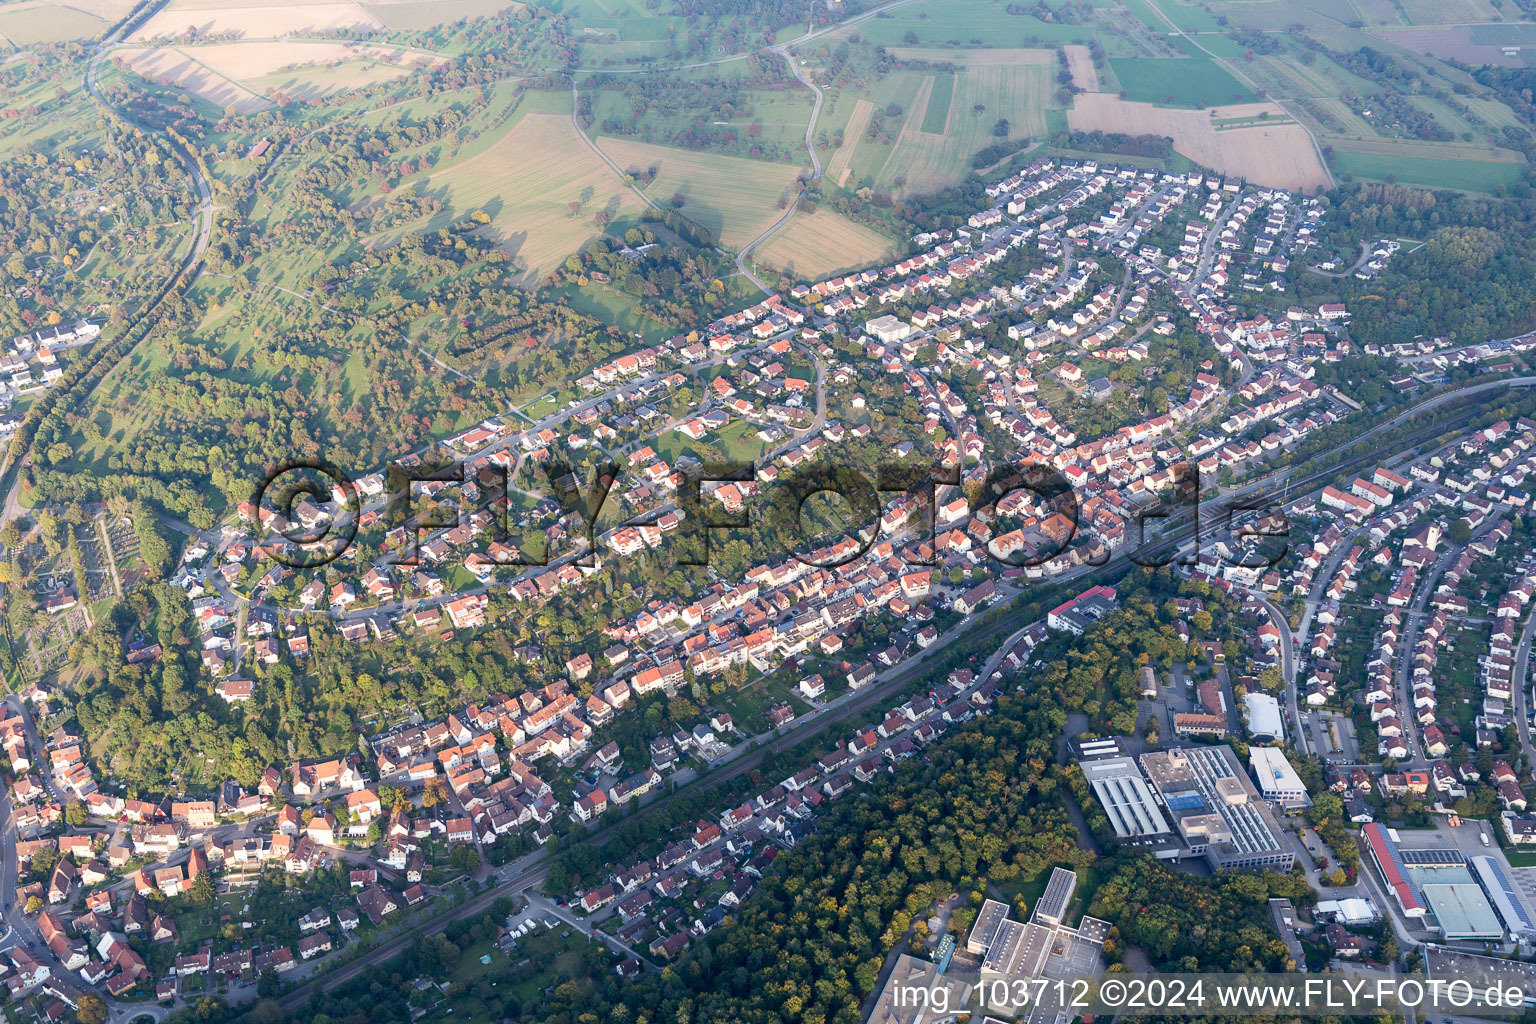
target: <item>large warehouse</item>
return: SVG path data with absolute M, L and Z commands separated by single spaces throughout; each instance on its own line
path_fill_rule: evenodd
M 1477 858 L 1490 863 L 1469 865 L 1460 850 L 1444 848 L 1403 849 L 1394 831 L 1372 822 L 1362 829 L 1371 858 L 1406 917 L 1428 917 L 1432 926 L 1445 940 L 1500 941 L 1508 934 L 1517 935 L 1532 927 L 1518 897 L 1493 858 Z
M 1080 762 L 1080 767 L 1086 780 L 1103 806 L 1111 825 L 1120 839 L 1125 840 L 1171 834 L 1171 828 L 1164 817 L 1160 806 L 1133 759 L 1127 755 Z

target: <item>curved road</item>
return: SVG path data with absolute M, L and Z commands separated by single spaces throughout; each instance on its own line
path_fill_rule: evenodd
M 813 166 L 811 182 L 819 181 L 822 171 L 814 143 L 814 132 L 824 100 L 823 92 L 799 67 L 790 48 L 794 44 L 783 44 L 770 48 L 783 58 L 794 76 L 814 93 L 813 109 L 806 128 L 805 144 Z M 735 261 L 738 272 L 749 279 L 764 292 L 772 292 L 771 288 L 746 266 L 746 262 L 752 251 L 788 223 L 798 210 L 807 190 L 808 184 L 788 206 L 784 214 L 761 234 L 743 246 L 738 253 Z
M 767 754 L 795 746 L 835 724 L 859 714 L 898 691 L 926 668 L 924 661 L 947 645 L 941 644 L 928 649 L 918 659 L 895 666 L 886 677 L 854 695 L 834 710 L 803 719 L 805 726 L 774 737 L 760 747 L 744 751 L 727 766 L 694 779 L 639 810 L 638 816 L 651 815 L 684 791 L 700 785 L 724 782 L 756 767 Z M 290 1012 L 308 1001 L 318 991 L 327 992 L 408 948 L 417 935 L 438 932 L 451 920 L 469 917 L 486 910 L 497 897 L 521 891 L 541 881 L 548 869 L 540 863 L 546 854 L 539 850 L 521 863 L 527 866 L 520 870 L 516 864 L 493 876 L 499 884 L 444 916 L 393 939 L 350 964 L 284 997 L 281 1005 Z M 945 636 L 948 643 L 964 635 L 975 641 L 1004 635 L 1008 640 L 990 656 L 979 679 L 988 680 L 1021 630 L 1014 618 L 1002 617 L 982 625 L 984 620 L 973 616 Z M 1310 488 L 1376 460 L 1377 452 L 1367 452 L 1343 463 L 1307 475 L 1296 481 L 1300 488 Z M 1185 515 L 1177 528 L 1151 546 L 1156 550 L 1173 543 L 1182 550 L 1194 542 L 1198 525 Z M 1131 553 L 1123 548 L 1101 567 L 1084 566 L 1058 577 L 1064 581 L 1125 566 Z M 1439 432 L 1445 425 L 1433 425 L 1424 429 Z M 600 829 L 590 835 L 595 838 L 608 830 Z
M 192 180 L 199 200 L 197 229 L 179 272 L 183 274 L 199 266 L 210 244 L 213 227 L 213 199 L 210 185 L 196 159 L 174 138 L 166 134 L 170 146 Z M 95 102 L 110 116 L 120 119 L 138 131 L 153 135 L 153 129 L 149 129 L 114 109 L 101 94 L 98 81 L 100 66 L 117 43 L 122 31 L 120 27 L 114 34 L 99 43 L 88 62 L 84 77 L 84 84 Z M 23 513 L 18 499 L 22 476 L 19 472 L 0 509 L 0 523 L 13 521 Z M 140 312 L 140 319 L 150 315 L 158 302 Z M 18 465 L 25 459 L 24 454 L 11 461 L 10 465 Z

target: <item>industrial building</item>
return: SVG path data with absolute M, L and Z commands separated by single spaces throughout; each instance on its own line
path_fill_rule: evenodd
M 1191 855 L 1204 857 L 1213 870 L 1240 869 L 1290 871 L 1296 856 L 1268 805 L 1262 801 L 1246 773 L 1242 771 L 1233 752 L 1227 746 L 1202 746 L 1142 754 L 1140 762 L 1149 782 L 1173 821 L 1176 830 Z
M 1471 861 L 1473 869 L 1495 911 L 1504 924 L 1507 933 L 1514 938 L 1526 941 L 1536 940 L 1536 926 L 1522 903 L 1517 890 L 1503 866 L 1492 856 L 1476 856 Z
M 1312 805 L 1305 786 L 1294 768 L 1281 750 L 1275 747 L 1251 746 L 1249 751 L 1251 768 L 1261 796 L 1272 805 L 1288 811 L 1298 810 Z
M 1321 922 L 1335 921 L 1348 926 L 1362 926 L 1371 924 L 1380 919 L 1380 914 L 1369 899 L 1356 897 L 1339 900 L 1325 900 L 1317 902 L 1314 912 L 1315 918 Z
M 1446 848 L 1404 849 L 1395 831 L 1371 822 L 1362 829 L 1369 855 L 1405 917 L 1427 919 L 1429 926 L 1446 940 L 1491 941 L 1536 934 L 1530 918 L 1506 873 L 1493 857 L 1476 857 L 1470 864 L 1459 850 Z
M 1363 826 L 1362 831 L 1367 852 L 1386 883 L 1387 888 L 1404 916 L 1410 918 L 1421 918 L 1428 912 L 1418 888 L 1409 875 L 1393 834 L 1380 824 L 1372 822 Z
M 1027 923 L 1006 918 L 1007 906 L 988 899 L 983 905 L 967 939 L 967 949 L 974 951 L 985 942 L 980 972 L 983 981 L 990 976 L 1019 977 L 1079 977 L 1098 974 L 1102 969 L 1101 950 L 1110 923 L 1084 915 L 1075 928 L 1063 922 L 1076 890 L 1076 872 L 1060 867 L 1054 869 L 1045 890 L 1034 907 Z M 1028 1007 L 1018 1006 L 1017 1024 L 1064 1024 L 1076 1014 L 1070 1007 L 1059 1008 L 1032 1003 Z
M 1128 756 L 1113 756 L 1079 763 L 1085 780 L 1098 798 L 1117 836 L 1123 841 L 1172 837 L 1172 829 L 1162 812 L 1158 801 L 1142 775 L 1134 759 Z
M 1279 702 L 1274 696 L 1260 692 L 1248 692 L 1243 699 L 1247 721 L 1247 729 L 1250 740 L 1255 743 L 1273 743 L 1283 741 L 1285 733 Z

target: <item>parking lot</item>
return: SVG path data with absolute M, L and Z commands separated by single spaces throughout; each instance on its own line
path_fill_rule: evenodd
M 1359 748 L 1353 721 L 1346 716 L 1335 712 L 1320 710 L 1309 711 L 1303 708 L 1300 712 L 1303 728 L 1307 730 L 1312 748 L 1319 756 L 1336 763 L 1359 763 Z

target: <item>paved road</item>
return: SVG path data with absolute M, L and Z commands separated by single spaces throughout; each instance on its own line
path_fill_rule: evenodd
M 820 179 L 822 170 L 814 142 L 814 132 L 824 99 L 822 91 L 800 68 L 791 49 L 793 43 L 771 47 L 773 51 L 781 56 L 797 79 L 814 93 L 813 108 L 806 128 L 805 144 L 812 163 L 813 171 L 811 179 L 813 183 Z M 735 260 L 738 271 L 765 292 L 773 292 L 771 288 L 746 266 L 746 262 L 753 250 L 779 230 L 794 217 L 807 190 L 803 188 L 780 217 L 763 232 L 740 249 Z
M 629 175 L 618 166 L 590 137 L 580 122 L 578 114 L 579 104 L 579 94 L 574 75 L 566 75 L 571 84 L 571 92 L 573 104 L 571 123 L 582 140 L 646 205 L 653 209 L 661 209 L 660 205 L 645 192 L 632 182 Z
M 1156 0 L 1148 0 L 1148 5 L 1171 29 L 1170 35 L 1176 34 L 1182 37 L 1221 66 L 1225 68 L 1251 89 L 1255 95 L 1267 97 L 1285 110 L 1284 104 L 1268 93 L 1245 74 L 1236 62 L 1224 59 L 1205 48 L 1193 34 L 1185 30 L 1163 11 Z M 1286 109 L 1287 114 L 1308 134 L 1321 168 L 1326 176 L 1330 187 L 1336 186 L 1336 181 L 1323 154 L 1322 147 L 1313 130 L 1304 122 Z
M 1533 638 L 1536 634 L 1536 602 L 1527 613 L 1526 622 L 1520 638 L 1512 673 L 1513 703 L 1518 735 L 1529 765 L 1536 766 L 1536 747 L 1532 744 L 1530 722 L 1528 664 Z
M 1295 643 L 1287 616 L 1268 596 L 1256 594 L 1263 602 L 1272 622 L 1280 632 L 1281 665 L 1285 691 L 1284 696 L 1297 746 L 1303 754 L 1309 753 L 1309 741 L 1300 716 L 1297 693 L 1297 673 Z
M 962 635 L 975 640 L 1018 636 L 1016 621 L 1004 617 L 977 628 L 983 620 L 975 616 L 943 636 L 941 643 L 923 652 L 917 659 L 899 664 L 864 689 L 839 699 L 836 710 L 824 708 L 798 719 L 796 725 L 763 745 L 733 758 L 730 763 L 684 785 L 639 810 L 632 818 L 652 815 L 682 793 L 701 783 L 723 783 L 756 767 L 767 754 L 781 752 L 892 697 L 927 667 L 926 662 Z M 499 884 L 450 913 L 390 941 L 317 982 L 322 991 L 329 991 L 405 950 L 417 935 L 429 935 L 441 930 L 449 920 L 471 917 L 485 911 L 498 896 L 522 891 L 540 883 L 547 872 L 544 849 L 490 876 Z M 1340 464 L 1296 479 L 1298 492 L 1377 460 L 1379 453 L 1370 452 Z M 1154 550 L 1173 545 L 1182 551 L 1193 547 L 1199 526 L 1187 514 L 1161 539 L 1153 542 Z M 1130 552 L 1122 548 L 1104 567 L 1082 566 L 1057 578 L 1067 582 L 1101 572 L 1110 573 L 1128 564 Z M 285 996 L 281 1003 L 290 1012 L 308 1001 L 313 991 L 312 985 Z M 1013 640 L 999 647 L 983 666 L 988 671 L 977 676 L 978 684 L 986 681 Z M 594 841 L 608 830 L 600 827 L 588 837 Z M 1231 497 L 1242 498 L 1245 489 L 1237 489 Z M 1250 487 L 1269 486 L 1267 481 L 1259 481 Z M 1382 894 L 1375 893 L 1378 904 L 1384 905 Z M 1442 430 L 1444 425 L 1425 429 Z
M 1408 761 L 1399 763 L 1399 769 L 1420 769 L 1427 766 L 1428 761 L 1419 736 L 1420 727 L 1414 714 L 1412 668 L 1420 628 L 1424 619 L 1430 615 L 1427 606 L 1440 578 L 1453 562 L 1461 556 L 1466 546 L 1451 543 L 1427 573 L 1418 580 L 1405 621 L 1402 641 L 1394 676 L 1398 699 L 1399 717 L 1403 730 L 1403 738 L 1410 754 Z M 1471 537 L 1475 540 L 1487 534 L 1498 522 L 1490 516 Z

